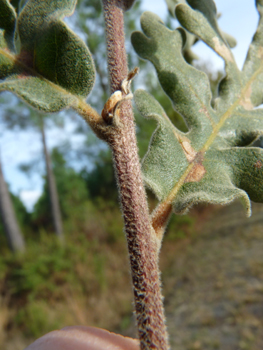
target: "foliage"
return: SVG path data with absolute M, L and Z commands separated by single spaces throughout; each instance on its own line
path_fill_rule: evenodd
M 138 68 L 128 74 L 123 27 L 123 10 L 129 10 L 134 1 L 119 0 L 113 1 L 103 0 L 105 20 L 108 67 L 110 78 L 110 90 L 115 92 L 108 100 L 101 115 L 84 101 L 94 85 L 95 75 L 94 63 L 88 48 L 61 20 L 74 11 L 76 0 L 41 1 L 33 0 L 12 3 L 7 0 L 0 0 L 0 40 L 0 90 L 10 90 L 40 111 L 53 112 L 72 107 L 87 121 L 97 136 L 107 142 L 112 151 L 124 221 L 131 267 L 138 331 L 142 349 L 169 349 L 158 268 L 158 255 L 163 235 L 173 209 L 177 213 L 183 213 L 194 204 L 202 202 L 225 204 L 241 197 L 250 215 L 250 200 L 263 202 L 263 150 L 253 144 L 263 133 L 263 111 L 258 107 L 263 103 L 262 90 L 263 0 L 256 0 L 257 8 L 260 15 L 259 26 L 249 50 L 243 70 L 238 69 L 230 48 L 236 43 L 218 28 L 215 3 L 211 0 L 167 0 L 170 12 L 176 16 L 183 28 L 172 30 L 164 25 L 159 17 L 149 12 L 144 13 L 141 18 L 142 32 L 133 32 L 132 43 L 139 56 L 152 62 L 156 69 L 161 86 L 172 102 L 176 112 L 170 109 L 168 117 L 159 102 L 146 91 L 139 89 L 134 94 L 136 105 L 142 115 L 157 122 L 148 150 L 143 158 L 142 167 L 145 183 L 156 195 L 160 203 L 150 217 L 146 200 L 137 150 L 131 105 L 122 102 L 132 97 L 129 85 Z M 119 217 L 115 217 L 116 207 L 111 200 L 116 196 L 112 184 L 112 167 L 105 167 L 108 162 L 107 155 L 92 173 L 82 172 L 82 178 L 66 165 L 63 157 L 55 150 L 53 154 L 54 170 L 57 180 L 63 217 L 73 244 L 58 248 L 54 241 L 49 247 L 52 253 L 47 256 L 41 254 L 41 244 L 26 258 L 18 256 L 7 270 L 5 279 L 9 281 L 12 295 L 21 295 L 28 300 L 34 300 L 17 319 L 18 324 L 23 317 L 37 326 L 30 333 L 36 335 L 40 328 L 47 329 L 43 318 L 48 317 L 42 304 L 35 299 L 55 294 L 58 299 L 65 297 L 67 284 L 75 285 L 81 260 L 92 267 L 96 281 L 101 291 L 107 290 L 108 283 L 118 284 L 116 279 L 106 278 L 105 269 L 107 261 L 98 251 L 102 241 L 114 244 L 120 241 Z M 218 97 L 206 74 L 190 65 L 195 59 L 190 47 L 201 39 L 225 60 L 225 76 L 218 84 Z M 83 17 L 79 25 L 88 36 L 86 40 L 94 56 L 102 90 L 101 101 L 106 97 L 108 88 L 105 79 L 105 65 L 101 64 L 99 52 L 104 43 L 96 31 L 90 30 Z M 42 227 L 46 219 L 49 205 L 46 184 L 44 193 L 35 207 L 34 220 L 42 220 Z M 88 285 L 82 275 L 75 288 L 81 288 L 86 295 L 92 286 Z M 89 17 L 102 22 L 102 14 L 96 2 L 96 11 L 87 11 Z M 192 221 L 186 217 L 181 220 L 174 219 L 172 224 L 191 226 Z M 79 238 L 76 234 L 76 221 L 85 237 Z M 104 179 L 112 191 L 106 190 L 100 184 Z M 166 236 L 171 241 L 182 233 L 177 229 L 177 235 Z M 87 258 L 87 250 L 92 247 L 92 256 Z M 79 10 L 88 3 L 83 0 L 79 5 Z M 102 220 L 98 223 L 99 211 L 103 212 Z M 107 236 L 100 236 L 98 225 Z M 78 238 L 79 249 L 73 240 Z M 164 98 L 162 94 L 156 92 L 157 97 Z M 42 230 L 40 244 L 45 235 Z M 84 217 L 87 211 L 90 218 Z
M 27 250 L 25 255 L 21 256 L 14 255 L 7 251 L 1 251 L 0 258 L 0 294 L 9 296 L 7 306 L 10 313 L 4 325 L 9 327 L 9 337 L 14 338 L 19 334 L 29 339 L 38 337 L 49 331 L 71 324 L 83 323 L 101 326 L 113 330 L 117 327 L 123 331 L 131 324 L 131 296 L 126 251 L 126 246 L 123 235 L 122 220 L 118 206 L 109 206 L 107 202 L 94 201 L 77 206 L 77 210 L 84 213 L 87 223 L 83 225 L 82 220 L 67 220 L 65 226 L 66 239 L 64 247 L 59 245 L 54 235 L 50 235 L 42 229 L 39 233 L 39 237 L 27 237 Z M 187 216 L 178 217 L 173 219 L 167 233 L 167 239 L 170 244 L 176 245 L 175 232 L 191 231 L 192 219 Z M 85 315 L 78 318 L 79 313 Z M 88 306 L 89 312 L 85 312 Z
M 69 218 L 76 209 L 82 206 L 84 202 L 88 199 L 88 194 L 87 189 L 83 180 L 73 169 L 67 166 L 63 156 L 59 153 L 58 149 L 54 148 L 51 156 L 53 169 L 56 180 L 57 189 L 59 194 L 59 202 L 63 219 L 65 220 Z M 47 179 L 45 178 L 44 190 L 41 196 L 38 201 L 35 205 L 33 216 L 32 218 L 36 225 L 42 227 L 49 228 L 51 221 L 50 202 Z
M 260 45 L 262 45 L 262 19 L 260 19 L 258 29 L 248 53 L 247 60 L 241 73 L 238 69 L 233 56 L 225 40 L 218 29 L 216 18 L 216 9 L 213 1 L 188 1 L 189 5 L 183 2 L 176 6 L 176 15 L 182 26 L 200 38 L 224 59 L 226 67 L 226 76 L 219 85 L 219 96 L 211 107 L 211 93 L 207 76 L 188 64 L 181 54 L 186 38 L 184 30 L 180 28 L 174 31 L 167 29 L 156 15 L 149 12 L 144 13 L 141 19 L 141 23 L 144 34 L 137 32 L 133 34 L 132 41 L 136 51 L 142 58 L 150 60 L 154 64 L 162 87 L 173 102 L 175 109 L 185 118 L 189 131 L 184 133 L 174 127 L 158 102 L 145 91 L 140 90 L 135 93 L 136 104 L 142 115 L 155 120 L 159 123 L 151 141 L 150 147 L 143 161 L 143 169 L 145 181 L 161 201 L 172 203 L 176 212 L 183 212 L 197 202 L 228 203 L 235 198 L 241 198 L 244 202 L 249 216 L 250 212 L 250 199 L 260 203 L 263 199 L 262 176 L 263 150 L 249 145 L 263 133 L 262 109 L 253 109 L 262 103 L 261 87 L 262 83 L 262 57 Z M 262 14 L 262 1 L 257 1 L 258 12 Z
M 85 181 L 89 193 L 91 198 L 101 198 L 103 201 L 116 203 L 118 198 L 117 190 L 111 158 L 111 155 L 109 151 L 101 151 L 98 157 L 95 161 L 94 167 L 92 171 L 88 172 L 87 170 L 83 169 L 81 175 Z
M 30 216 L 20 198 L 12 193 L 11 192 L 11 197 L 14 209 L 19 223 L 22 227 L 28 225 L 30 221 Z
M 22 328 L 24 334 L 28 337 L 32 337 L 36 338 L 41 336 L 44 333 L 46 333 L 58 328 L 59 328 L 62 322 L 62 316 L 55 319 L 51 319 L 50 314 L 45 301 L 33 301 L 24 307 L 24 308 L 19 310 L 15 317 L 14 322 L 16 326 Z
M 0 83 L 0 91 L 8 90 L 13 92 L 34 107 L 47 112 L 55 112 L 78 103 L 78 100 L 87 96 L 93 87 L 95 76 L 92 58 L 86 46 L 61 20 L 64 16 L 69 16 L 74 10 L 77 1 L 73 0 L 55 2 L 50 0 L 46 2 L 39 0 L 27 2 L 23 9 L 17 17 L 14 9 L 8 0 L 1 0 L 0 7 L 1 18 L 0 39 L 0 79 L 5 80 Z
M 109 242 L 103 226 L 99 229 L 104 233 L 100 237 L 100 243 L 98 243 L 98 237 L 94 237 L 92 218 L 90 218 L 88 228 L 85 233 L 78 227 L 74 226 L 74 235 L 67 236 L 65 247 L 60 246 L 53 235 L 48 235 L 42 231 L 39 241 L 33 240 L 28 241 L 27 254 L 19 257 L 9 253 L 0 256 L 0 287 L 1 295 L 8 295 L 8 309 L 16 310 L 15 318 L 12 313 L 6 322 L 11 328 L 12 335 L 22 332 L 24 337 L 38 337 L 53 329 L 80 322 L 78 318 L 79 311 L 74 308 L 75 302 L 77 306 L 82 303 L 89 305 L 88 321 L 109 327 L 115 327 L 120 321 L 121 315 L 131 310 L 128 282 L 123 295 L 123 281 L 128 278 L 126 271 L 127 265 L 126 252 L 123 248 L 123 235 L 109 248 Z M 112 321 L 107 318 L 103 319 L 105 311 L 115 315 L 117 321 Z M 99 298 L 104 294 L 105 301 L 100 308 Z M 122 268 L 118 269 L 114 268 L 120 259 Z M 122 231 L 121 217 L 118 221 L 119 230 Z M 112 294 L 113 289 L 119 289 L 121 293 Z M 89 302 L 90 298 L 97 301 L 93 304 Z M 113 279 L 120 278 L 113 286 Z M 115 310 L 118 303 L 119 313 Z M 100 226 L 96 216 L 97 225 Z

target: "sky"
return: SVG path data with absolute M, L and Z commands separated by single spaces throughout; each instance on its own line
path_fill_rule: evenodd
M 239 68 L 242 68 L 246 55 L 247 49 L 256 30 L 259 16 L 255 7 L 255 0 L 216 0 L 215 3 L 217 8 L 217 12 L 221 14 L 221 16 L 218 22 L 221 29 L 225 32 L 235 37 L 237 41 L 237 45 L 233 52 L 238 64 Z M 200 42 L 194 46 L 193 50 L 198 56 L 211 64 L 215 69 L 223 69 L 224 65 L 223 60 L 219 57 L 209 48 L 204 44 Z M 163 20 L 165 17 L 167 12 L 167 8 L 165 0 L 143 0 L 143 9 L 158 14 Z
M 19 171 L 19 164 L 28 162 L 41 154 L 41 142 L 40 136 L 35 132 L 23 132 L 18 130 L 15 132 L 4 131 L 0 123 L 0 153 L 4 175 L 6 180 L 9 184 L 11 191 L 19 196 L 30 211 L 33 205 L 42 192 L 43 180 L 42 176 L 43 168 L 40 174 L 29 177 Z M 255 1 L 249 0 L 216 0 L 217 11 L 222 14 L 219 20 L 219 25 L 222 30 L 235 37 L 237 41 L 237 45 L 233 52 L 240 70 L 246 57 L 247 50 L 257 26 L 258 16 L 255 6 Z M 223 70 L 223 61 L 210 49 L 204 43 L 199 43 L 194 46 L 193 51 L 207 64 L 213 69 L 217 70 L 219 69 Z M 164 0 L 143 0 L 142 8 L 145 10 L 151 11 L 157 14 L 164 20 L 168 11 Z M 47 142 L 50 148 L 61 142 L 66 140 L 69 136 L 71 131 L 69 126 L 68 130 L 62 132 L 52 131 L 47 132 Z

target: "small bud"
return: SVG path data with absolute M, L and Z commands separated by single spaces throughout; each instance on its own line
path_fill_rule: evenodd
M 114 116 L 115 108 L 118 102 L 120 102 L 123 98 L 122 93 L 119 89 L 112 94 L 105 104 L 103 109 L 101 113 L 102 118 L 104 119 L 107 124 L 109 124 L 111 123 Z M 115 112 L 118 113 L 118 111 Z
M 131 91 L 131 82 L 136 75 L 137 75 L 139 71 L 139 67 L 135 67 L 122 82 L 121 88 L 121 92 L 120 90 L 115 91 L 110 97 L 105 104 L 103 109 L 101 113 L 102 118 L 104 119 L 107 124 L 111 124 L 113 120 L 114 117 L 119 117 L 119 108 L 121 103 L 125 101 L 129 100 L 133 98 L 133 95 Z

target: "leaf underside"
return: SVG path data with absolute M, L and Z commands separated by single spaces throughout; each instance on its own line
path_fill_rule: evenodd
M 147 118 L 155 119 L 158 125 L 153 135 L 142 165 L 145 182 L 163 203 L 172 203 L 176 213 L 184 213 L 191 205 L 202 202 L 225 204 L 237 198 L 242 199 L 250 216 L 250 200 L 263 203 L 263 150 L 251 145 L 263 132 L 263 110 L 258 108 L 263 102 L 263 0 L 257 0 L 257 7 L 260 17 L 258 28 L 251 43 L 243 69 L 239 70 L 227 43 L 217 25 L 216 9 L 213 0 L 189 0 L 180 2 L 175 9 L 176 17 L 185 29 L 202 40 L 225 60 L 225 76 L 218 86 L 218 96 L 212 108 L 211 103 L 212 97 L 208 78 L 206 74 L 189 65 L 185 60 L 182 53 L 186 38 L 184 30 L 180 28 L 173 31 L 165 27 L 159 17 L 149 12 L 144 13 L 141 18 L 142 32 L 135 32 L 132 36 L 132 43 L 139 56 L 152 62 L 157 72 L 159 80 L 164 90 L 173 102 L 174 107 L 184 118 L 189 129 L 188 133 L 183 133 L 173 125 L 158 102 L 149 93 L 138 89 L 135 94 L 135 102 L 141 114 Z M 175 2 L 170 0 L 170 4 Z
M 190 63 L 194 62 L 192 61 L 199 58 L 198 57 L 191 49 L 194 44 L 199 40 L 198 36 L 195 35 L 187 31 L 186 32 L 186 41 L 183 48 L 184 56 L 189 64 Z M 169 11 L 172 16 L 176 17 L 175 12 L 176 6 L 179 4 L 187 4 L 187 0 L 166 0 L 167 5 Z M 233 48 L 237 45 L 236 40 L 230 35 L 221 31 L 221 35 L 222 35 L 227 42 L 230 47 Z M 215 8 L 214 4 L 211 4 L 211 11 L 215 10 Z M 189 1 L 189 3 L 193 3 L 193 1 Z
M 93 61 L 90 52 L 83 42 L 72 32 L 62 20 L 66 16 L 73 14 L 77 0 L 28 0 L 17 17 L 15 10 L 8 0 L 0 0 L 0 91 L 7 90 L 13 92 L 35 108 L 45 112 L 56 112 L 64 108 L 76 105 L 78 100 L 86 98 L 93 86 L 95 78 L 95 73 Z

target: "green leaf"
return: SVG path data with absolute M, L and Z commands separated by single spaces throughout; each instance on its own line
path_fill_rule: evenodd
M 14 50 L 14 36 L 16 20 L 16 14 L 14 9 L 8 0 L 0 0 L 0 81 L 10 75 L 14 70 L 13 68 L 14 64 L 13 60 L 9 57 L 8 53 Z M 5 53 L 4 55 L 1 55 L 1 51 Z
M 190 0 L 187 2 L 186 0 L 166 0 L 169 11 L 173 17 L 180 16 L 180 9 L 177 14 L 176 9 L 177 5 L 184 4 L 186 9 L 189 9 L 188 3 L 195 9 L 199 9 L 201 12 L 205 12 L 207 16 L 210 20 L 214 27 L 216 27 L 218 33 L 220 33 L 220 36 L 223 37 L 230 47 L 232 48 L 236 46 L 236 40 L 230 35 L 224 32 L 217 28 L 216 19 L 214 15 L 216 14 L 216 8 L 213 0 L 208 0 L 210 1 L 204 0 Z M 196 56 L 191 50 L 191 46 L 199 40 L 198 35 L 192 35 L 188 32 L 186 32 L 187 40 L 186 45 L 184 48 L 184 54 L 187 60 L 190 64 L 195 58 L 196 60 Z M 191 28 L 194 23 L 191 23 Z
M 0 3 L 0 48 L 3 49 L 7 49 L 11 50 L 14 48 L 13 45 L 14 34 L 15 30 L 16 14 L 15 10 L 8 0 L 1 0 Z
M 222 57 L 225 62 L 225 68 L 227 77 L 225 78 L 220 86 L 219 94 L 225 97 L 222 101 L 222 109 L 224 105 L 230 103 L 236 99 L 238 92 L 241 88 L 242 84 L 241 79 L 240 72 L 237 66 L 234 58 L 230 50 L 226 41 L 220 31 L 217 24 L 216 8 L 213 0 L 189 0 L 193 7 L 183 4 L 179 4 L 176 8 L 176 15 L 182 26 L 192 33 L 196 35 L 215 51 L 218 55 Z
M 175 212 L 182 213 L 195 203 L 203 202 L 227 204 L 236 198 L 241 198 L 245 204 L 248 216 L 250 212 L 250 199 L 257 202 L 263 202 L 263 150 L 250 145 L 263 133 L 263 109 L 253 109 L 262 103 L 263 79 L 263 42 L 262 17 L 259 22 L 259 27 L 250 47 L 247 60 L 241 73 L 237 67 L 231 51 L 217 26 L 215 6 L 211 0 L 189 1 L 192 7 L 184 2 L 176 7 L 176 16 L 189 31 L 203 40 L 225 60 L 226 74 L 219 87 L 219 95 L 213 109 L 211 105 L 211 93 L 207 76 L 188 64 L 181 53 L 185 43 L 185 36 L 182 29 L 172 31 L 165 27 L 159 17 L 149 12 L 143 14 L 141 18 L 142 32 L 135 32 L 132 36 L 132 42 L 136 51 L 142 58 L 151 61 L 155 67 L 162 87 L 173 103 L 175 109 L 184 117 L 189 129 L 187 133 L 180 132 L 171 122 L 158 102 L 144 90 L 135 91 L 135 102 L 141 114 L 147 118 L 155 119 L 158 125 L 152 137 L 148 151 L 143 160 L 142 167 L 145 182 L 163 203 L 172 204 Z M 262 0 L 257 5 L 260 15 L 262 15 Z
M 13 92 L 37 109 L 47 112 L 55 112 L 67 107 L 76 105 L 78 100 L 86 98 L 93 86 L 95 78 L 95 73 L 93 61 L 90 52 L 83 42 L 72 32 L 62 20 L 66 16 L 71 15 L 75 8 L 76 0 L 59 0 L 55 1 L 29 0 L 24 6 L 15 23 L 15 11 L 11 17 L 11 6 L 7 0 L 0 0 L 0 6 L 9 6 L 9 17 L 0 17 L 0 27 L 4 29 L 2 37 L 7 38 L 0 48 L 0 91 L 8 90 Z M 11 24 L 16 24 L 16 55 L 5 48 L 14 45 L 13 35 L 11 41 Z
M 243 68 L 244 76 L 244 80 L 248 85 L 251 80 L 250 88 L 248 93 L 245 98 L 246 103 L 250 104 L 250 99 L 252 105 L 257 106 L 263 103 L 263 96 L 262 92 L 263 88 L 263 30 L 263 0 L 257 0 L 257 8 L 260 15 L 259 25 L 253 39 L 249 49 L 245 63 Z M 255 75 L 258 78 L 253 79 Z
M 174 16 L 175 16 L 175 8 L 178 4 L 183 3 L 183 4 L 187 4 L 186 0 L 165 0 L 168 7 L 168 9 L 171 15 Z

